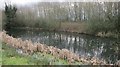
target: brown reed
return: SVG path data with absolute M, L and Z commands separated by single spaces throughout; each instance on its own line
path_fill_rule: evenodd
M 11 36 L 8 35 L 8 33 L 7 35 L 5 31 L 1 32 L 0 31 L 0 36 L 3 36 L 1 38 L 2 42 L 8 43 L 6 44 L 9 45 L 14 46 L 12 47 L 19 49 L 23 49 L 21 50 L 25 53 L 31 54 L 35 52 L 40 52 L 50 54 L 58 58 L 64 59 L 68 61 L 70 64 L 75 62 L 76 61 L 85 63 L 89 63 L 95 65 L 102 64 L 106 64 L 106 62 L 102 62 L 104 61 L 97 59 L 99 58 L 95 58 L 95 57 L 90 60 L 88 60 L 84 58 L 83 58 L 76 54 L 69 51 L 70 50 L 64 49 L 60 49 L 52 46 L 48 46 L 44 44 L 38 43 L 32 43 L 32 41 L 30 40 L 26 40 L 24 41 L 20 38 L 14 38 Z

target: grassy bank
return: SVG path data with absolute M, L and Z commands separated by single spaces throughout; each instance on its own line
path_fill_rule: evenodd
M 69 63 L 65 60 L 60 59 L 48 54 L 44 53 L 42 53 L 38 52 L 31 55 L 21 54 L 15 51 L 17 50 L 13 48 L 14 47 L 9 46 L 4 43 L 2 43 L 2 51 L 0 55 L 2 55 L 2 58 L 1 57 L 0 59 L 2 59 L 2 66 L 3 65 L 68 65 Z M 74 64 L 83 64 L 79 62 L 80 63 L 75 62 Z
M 77 22 L 62 22 L 59 26 L 57 22 L 57 24 L 53 26 L 49 26 L 45 24 L 45 27 L 44 25 L 40 26 L 32 27 L 26 26 L 28 27 L 11 27 L 14 29 L 18 29 L 31 30 L 39 30 L 37 31 L 41 30 L 52 31 L 65 32 L 75 33 L 79 33 L 91 35 L 95 36 L 106 37 L 118 38 L 119 36 L 120 35 L 114 32 L 109 31 L 105 33 L 106 32 L 102 31 L 97 30 L 96 32 L 96 28 L 95 30 L 93 26 L 91 29 L 91 25 L 89 28 L 88 25 L 89 27 L 88 23 L 82 22 L 81 23 Z M 54 25 L 52 23 L 48 25 Z
M 0 65 L 2 65 L 2 45 L 0 40 Z
M 78 23 L 74 22 L 76 23 L 69 22 L 71 23 L 66 22 L 62 22 L 61 25 L 57 25 L 56 27 L 48 28 L 50 27 L 47 28 L 46 26 L 42 27 L 28 27 L 30 26 L 24 27 L 18 27 L 20 26 L 16 27 L 12 27 L 13 29 L 17 29 L 30 30 L 39 30 L 37 31 L 42 30 L 53 31 L 57 31 L 70 32 L 82 33 L 86 33 L 87 35 L 86 30 L 86 25 L 88 24 L 84 23 Z M 55 25 L 54 24 L 54 26 L 55 26 Z
M 86 23 L 79 23 L 73 22 L 69 23 L 67 22 L 63 22 L 65 23 L 61 23 L 61 27 L 60 30 L 63 31 L 73 32 L 82 33 L 87 33 L 85 32 L 86 30 Z
M 24 55 L 26 56 L 27 54 L 28 58 L 29 59 L 29 57 L 33 59 L 32 61 L 36 62 L 35 63 L 35 65 L 40 63 L 40 64 L 44 65 L 44 61 L 45 63 L 45 65 L 57 65 L 55 64 L 59 65 L 58 64 L 62 65 L 66 64 L 64 65 L 70 64 L 74 65 L 79 64 L 81 65 L 86 64 L 90 64 L 94 65 L 101 64 L 106 64 L 106 62 L 97 58 L 94 57 L 90 59 L 84 57 L 80 57 L 80 56 L 66 49 L 60 49 L 52 46 L 48 46 L 44 44 L 36 43 L 32 43 L 29 39 L 29 41 L 27 40 L 23 41 L 22 39 L 18 38 L 14 38 L 11 36 L 10 36 L 4 32 L 2 32 L 0 33 L 3 37 L 2 38 L 3 43 L 4 42 L 8 44 L 3 44 L 3 47 L 5 47 L 4 46 L 9 48 L 6 48 L 8 50 L 8 52 L 10 51 L 12 52 L 8 53 L 6 52 L 4 53 L 10 54 L 10 58 L 17 55 L 19 56 L 19 54 L 21 55 L 22 53 L 22 57 Z M 2 50 L 2 51 L 6 49 L 4 48 Z M 16 53 L 16 51 L 18 52 L 20 53 Z M 4 58 L 4 54 L 3 52 L 3 56 Z M 29 62 L 30 60 L 26 60 Z M 12 56 L 11 54 L 13 52 Z M 15 50 L 18 49 L 19 49 L 19 50 Z M 10 50 L 14 50 L 12 51 Z M 21 52 L 20 50 L 21 49 Z M 6 57 L 6 54 L 5 55 Z

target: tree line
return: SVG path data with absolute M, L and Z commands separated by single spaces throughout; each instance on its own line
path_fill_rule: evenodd
M 36 27 L 49 29 L 51 28 L 56 29 L 60 29 L 62 23 L 85 23 L 86 25 L 87 31 L 94 34 L 98 32 L 105 32 L 112 31 L 110 32 L 120 33 L 120 14 L 119 2 L 39 2 L 39 3 L 23 7 L 19 7 L 15 8 L 13 5 L 13 8 L 10 4 L 8 7 L 9 8 L 7 11 L 7 7 L 5 7 L 5 12 L 4 10 L 7 19 L 6 22 L 8 26 L 19 27 Z M 9 9 L 11 11 L 8 11 Z M 10 24 L 8 23 L 11 22 Z

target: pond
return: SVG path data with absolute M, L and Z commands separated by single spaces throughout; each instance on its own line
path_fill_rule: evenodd
M 11 29 L 13 30 L 9 30 L 8 33 L 10 35 L 16 38 L 20 38 L 24 40 L 31 40 L 33 42 L 39 42 L 43 44 L 49 45 L 49 46 L 51 45 L 61 49 L 64 48 L 65 48 L 77 54 L 78 54 L 83 57 L 95 57 L 106 60 L 109 63 L 115 63 L 120 57 L 119 55 L 120 51 L 119 53 L 120 46 L 119 48 L 118 44 L 115 44 L 119 41 L 117 39 L 111 38 L 107 38 L 97 37 L 83 34 L 73 33 L 61 32 L 57 32 L 41 31 L 43 30 L 39 31 L 35 30 L 29 31 L 18 29 Z

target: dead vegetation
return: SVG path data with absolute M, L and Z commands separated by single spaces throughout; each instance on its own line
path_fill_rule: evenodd
M 35 52 L 40 52 L 50 54 L 56 57 L 57 58 L 59 58 L 67 60 L 70 64 L 75 62 L 76 61 L 90 64 L 95 65 L 102 64 L 106 64 L 106 62 L 97 58 L 95 58 L 95 57 L 89 60 L 87 58 L 83 58 L 76 54 L 69 51 L 70 50 L 64 49 L 59 49 L 55 47 L 51 46 L 48 46 L 44 44 L 36 43 L 32 43 L 32 41 L 28 40 L 23 41 L 22 39 L 18 38 L 14 38 L 11 36 L 10 36 L 4 32 L 0 32 L 0 36 L 3 36 L 1 37 L 2 41 L 3 42 L 4 42 L 11 46 L 12 46 L 17 49 L 23 49 L 21 50 L 25 53 L 31 54 Z

